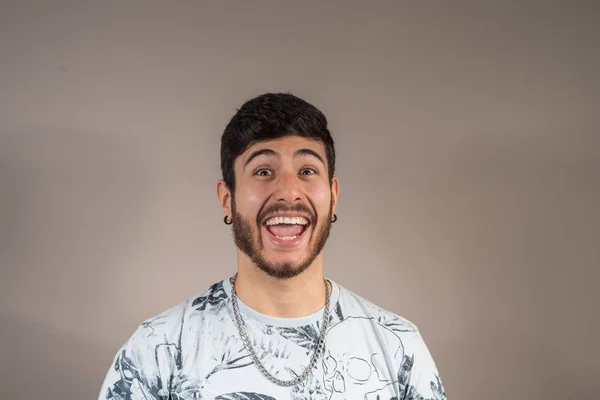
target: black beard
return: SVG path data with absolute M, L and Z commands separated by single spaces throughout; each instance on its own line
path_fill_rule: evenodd
M 333 202 L 330 201 L 329 213 L 319 228 L 316 224 L 316 218 L 312 218 L 311 224 L 314 229 L 309 240 L 309 245 L 308 254 L 304 260 L 297 264 L 287 263 L 272 263 L 265 259 L 262 254 L 264 247 L 261 241 L 260 231 L 262 219 L 257 217 L 258 236 L 253 239 L 253 233 L 252 224 L 236 211 L 235 203 L 235 199 L 232 195 L 232 231 L 236 247 L 240 249 L 257 267 L 268 275 L 275 278 L 282 279 L 291 278 L 297 276 L 306 270 L 313 262 L 323 249 L 330 235 L 332 220 L 332 212 Z M 307 210 L 304 206 L 284 208 L 280 206 L 276 206 L 276 211 L 298 211 Z M 270 213 L 275 210 L 271 208 L 267 211 Z M 311 246 L 310 240 L 314 240 Z

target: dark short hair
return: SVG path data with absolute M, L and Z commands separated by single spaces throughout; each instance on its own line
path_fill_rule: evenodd
M 235 188 L 234 162 L 245 150 L 255 143 L 279 138 L 290 135 L 312 138 L 324 143 L 328 167 L 330 185 L 335 171 L 335 151 L 334 142 L 328 129 L 326 116 L 318 109 L 308 102 L 289 93 L 265 93 L 246 102 L 236 113 L 226 127 L 221 137 L 221 167 L 223 178 L 228 188 L 233 192 Z

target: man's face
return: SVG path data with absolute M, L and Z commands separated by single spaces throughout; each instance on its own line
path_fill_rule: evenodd
M 324 146 L 320 141 L 294 136 L 288 136 L 283 138 L 255 144 L 246 150 L 235 162 L 235 192 L 231 204 L 234 239 L 237 247 L 258 267 L 270 276 L 285 278 L 296 276 L 309 267 L 321 252 L 329 236 L 332 217 L 337 201 L 338 183 L 336 178 L 330 187 Z

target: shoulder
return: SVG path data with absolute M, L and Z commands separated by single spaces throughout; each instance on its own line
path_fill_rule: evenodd
M 338 310 L 336 312 L 339 318 L 348 324 L 352 324 L 352 320 L 357 318 L 363 321 L 369 321 L 370 326 L 379 333 L 380 338 L 389 338 L 393 344 L 399 339 L 403 346 L 406 354 L 417 354 L 428 350 L 420 330 L 417 324 L 403 316 L 379 306 L 359 295 L 347 289 L 340 286 L 340 293 Z
M 335 349 L 338 343 L 352 342 L 356 353 L 366 352 L 361 350 L 367 342 L 367 353 L 380 346 L 386 356 L 385 361 L 390 363 L 390 371 L 396 371 L 405 370 L 410 372 L 415 357 L 421 359 L 423 354 L 427 355 L 426 348 L 417 325 L 403 316 L 383 308 L 347 289 L 340 287 L 340 293 L 333 316 L 333 323 L 328 334 L 329 345 Z
M 357 317 L 371 321 L 370 325 L 376 333 L 380 342 L 385 344 L 391 354 L 395 354 L 395 360 L 401 367 L 404 374 L 415 370 L 421 373 L 437 372 L 435 364 L 419 328 L 416 324 L 404 317 L 381 307 L 346 289 L 341 288 L 340 301 L 345 303 L 349 309 L 346 316 L 348 321 Z M 416 368 L 412 368 L 416 362 Z
M 222 307 L 226 300 L 221 296 L 219 288 L 223 286 L 216 283 L 202 293 L 176 305 L 140 323 L 137 328 L 117 353 L 103 383 L 100 398 L 112 399 L 117 398 L 162 398 L 168 395 L 167 389 L 171 383 L 171 377 L 184 366 L 186 349 L 193 348 L 193 342 L 190 338 L 198 339 L 199 334 L 206 324 L 204 316 L 210 312 L 214 312 L 215 307 Z
M 340 286 L 340 296 L 339 301 L 341 309 L 346 312 L 346 317 L 359 317 L 371 319 L 379 325 L 403 336 L 411 336 L 419 332 L 417 325 L 408 319 L 398 314 L 379 306 L 350 290 Z
M 173 306 L 154 316 L 147 318 L 140 323 L 129 341 L 143 342 L 144 341 L 151 343 L 164 342 L 169 343 L 181 338 L 182 331 L 186 327 L 194 325 L 200 325 L 207 313 L 214 313 L 216 309 L 220 309 L 226 302 L 228 297 L 223 288 L 222 282 L 218 282 L 213 284 L 202 292 L 188 299 Z

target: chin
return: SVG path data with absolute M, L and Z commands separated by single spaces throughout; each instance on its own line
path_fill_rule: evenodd
M 305 262 L 290 262 L 280 261 L 278 262 L 258 262 L 257 267 L 270 276 L 282 279 L 291 278 L 297 276 L 306 270 L 311 265 Z

